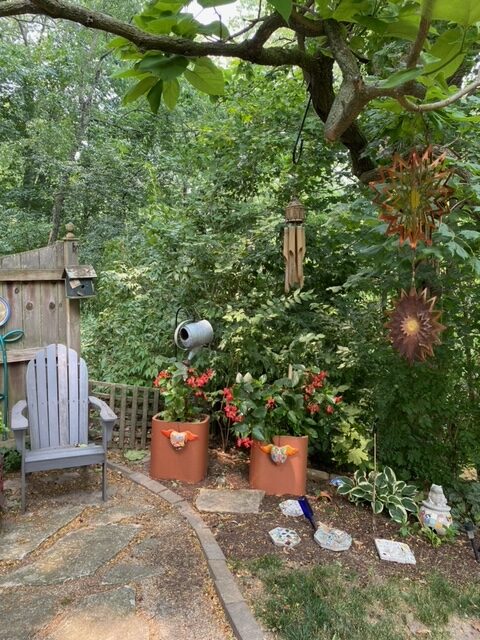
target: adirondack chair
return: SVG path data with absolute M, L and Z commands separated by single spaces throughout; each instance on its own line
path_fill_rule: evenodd
M 51 344 L 37 353 L 27 366 L 26 379 L 26 399 L 16 403 L 12 410 L 12 418 L 11 427 L 14 433 L 17 448 L 22 454 L 22 511 L 25 512 L 26 474 L 31 472 L 76 467 L 94 464 L 103 464 L 102 485 L 103 500 L 107 499 L 107 480 L 106 476 L 107 444 L 110 440 L 117 417 L 107 404 L 101 400 L 88 395 L 88 376 L 86 364 L 75 351 L 60 344 Z M 88 442 L 88 407 L 89 403 L 99 410 L 103 434 L 101 445 Z M 28 429 L 30 438 L 30 450 L 24 446 Z M 23 413 L 28 409 L 28 420 Z

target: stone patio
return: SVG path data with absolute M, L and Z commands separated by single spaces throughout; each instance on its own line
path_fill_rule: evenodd
M 86 472 L 33 474 L 28 486 L 27 501 L 29 512 L 22 516 L 18 511 L 18 480 L 10 480 L 7 489 L 7 511 L 2 518 L 0 544 L 0 640 L 179 640 L 232 640 L 233 636 L 219 603 L 197 540 L 189 525 L 181 515 L 163 500 L 114 472 L 109 472 L 111 498 L 103 504 L 98 493 L 99 475 L 91 468 Z

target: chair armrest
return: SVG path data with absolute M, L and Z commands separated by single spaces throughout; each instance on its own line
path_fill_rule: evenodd
M 25 435 L 28 428 L 28 420 L 23 414 L 27 406 L 27 402 L 24 399 L 15 404 L 12 410 L 11 428 L 14 433 L 17 451 L 23 452 L 25 447 Z
M 89 396 L 89 401 L 100 413 L 100 420 L 107 442 L 111 440 L 113 428 L 118 418 L 117 416 L 107 404 L 107 403 L 100 399 L 93 396 Z

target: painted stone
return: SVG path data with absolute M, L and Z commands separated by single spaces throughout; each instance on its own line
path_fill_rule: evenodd
M 302 516 L 303 512 L 299 504 L 298 500 L 289 499 L 291 500 L 286 500 L 280 503 L 279 507 L 283 514 L 282 515 L 295 517 Z
M 448 505 L 444 494 L 443 489 L 440 485 L 432 484 L 427 500 L 423 501 L 418 515 L 420 523 L 424 526 L 432 529 L 438 536 L 445 536 L 452 523 L 451 509 Z
M 293 548 L 299 544 L 301 540 L 297 533 L 293 530 L 281 527 L 277 527 L 269 531 L 269 534 L 273 542 L 276 546 Z
M 322 523 L 318 523 L 318 528 L 314 535 L 314 539 L 322 548 L 337 552 L 341 551 L 345 551 L 349 549 L 352 543 L 352 537 L 347 533 L 341 530 L 329 526 Z
M 389 561 L 404 564 L 416 564 L 416 560 L 413 553 L 408 545 L 404 543 L 383 539 L 375 539 L 375 543 L 379 556 L 381 560 Z

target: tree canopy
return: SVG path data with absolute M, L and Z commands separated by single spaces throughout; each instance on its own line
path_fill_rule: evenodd
M 448 108 L 462 98 L 473 94 L 480 85 L 480 71 L 476 66 L 479 40 L 480 6 L 476 0 L 324 0 L 295 3 L 290 0 L 260 1 L 256 13 L 236 34 L 230 34 L 220 20 L 204 25 L 188 12 L 188 3 L 183 0 L 155 0 L 134 16 L 133 23 L 123 16 L 118 17 L 90 6 L 70 3 L 59 0 L 1 0 L 0 17 L 34 14 L 73 22 L 117 36 L 110 43 L 128 63 L 122 75 L 137 80 L 125 98 L 130 102 L 146 94 L 153 112 L 157 110 L 162 99 L 168 107 L 174 107 L 180 92 L 179 79 L 183 78 L 197 89 L 211 95 L 221 95 L 223 91 L 223 73 L 210 57 L 236 58 L 247 62 L 274 67 L 289 66 L 301 70 L 316 113 L 324 123 L 324 136 L 328 142 L 341 141 L 349 150 L 354 174 L 364 181 L 369 181 L 376 166 L 376 160 L 368 151 L 369 139 L 362 130 L 358 118 L 365 110 L 372 107 L 388 110 L 400 109 L 421 114 Z M 212 7 L 230 3 L 223 0 L 200 0 L 201 7 Z

